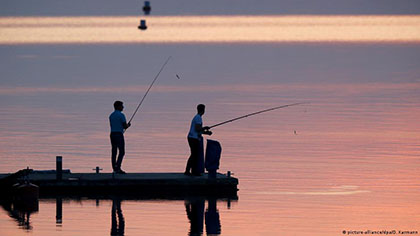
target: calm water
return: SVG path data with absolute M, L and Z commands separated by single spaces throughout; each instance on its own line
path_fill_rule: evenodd
M 148 26 L 147 31 L 140 31 L 136 29 L 139 21 L 138 16 L 110 17 L 92 17 L 88 16 L 68 17 L 0 17 L 0 25 L 1 29 L 0 44 L 70 44 L 74 43 L 103 44 L 116 43 L 120 44 L 133 43 L 226 43 L 231 42 L 238 43 L 317 42 L 362 42 L 366 43 L 379 42 L 420 42 L 420 15 L 366 15 L 362 16 L 348 15 L 323 16 L 317 15 L 269 15 L 263 16 L 245 15 L 243 16 L 150 16 L 146 18 Z
M 56 224 L 56 199 L 41 199 L 38 212 L 31 214 L 29 230 L 22 226 L 5 211 L 0 214 L 0 235 L 108 235 L 112 228 L 112 208 L 120 205 L 125 235 L 188 235 L 192 227 L 185 206 L 194 205 L 198 227 L 205 234 L 211 234 L 220 221 L 221 235 L 342 235 L 343 230 L 401 230 L 420 231 L 420 123 L 420 47 L 416 44 L 382 44 L 378 42 L 369 44 L 278 44 L 189 44 L 69 45 L 28 45 L 0 47 L 1 74 L 0 87 L 0 172 L 12 172 L 27 166 L 36 169 L 55 169 L 55 155 L 63 155 L 64 167 L 76 172 L 93 172 L 92 168 L 99 166 L 110 173 L 108 117 L 114 100 L 119 99 L 126 103 L 125 113 L 129 117 L 163 62 L 171 54 L 173 59 L 161 75 L 126 134 L 127 153 L 122 167 L 129 172 L 183 172 L 189 151 L 185 137 L 197 103 L 207 104 L 204 124 L 209 125 L 266 108 L 296 102 L 310 102 L 310 104 L 274 111 L 215 128 L 212 138 L 220 141 L 223 149 L 220 172 L 232 171 L 239 181 L 238 201 L 202 199 L 170 200 L 116 200 L 62 199 L 62 224 Z M 212 219 L 205 219 L 206 214 L 212 215 Z M 213 228 L 206 232 L 207 223 Z

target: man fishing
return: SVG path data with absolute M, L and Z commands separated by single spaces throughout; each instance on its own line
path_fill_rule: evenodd
M 112 150 L 111 160 L 113 171 L 113 173 L 122 174 L 126 174 L 121 168 L 122 161 L 125 154 L 125 151 L 124 130 L 131 126 L 130 122 L 127 124 L 125 115 L 122 112 L 124 108 L 123 102 L 119 101 L 114 101 L 114 112 L 110 114 L 109 118 L 111 131 L 110 135 Z M 117 149 L 119 153 L 117 160 Z
M 212 135 L 212 133 L 207 126 L 205 127 L 202 126 L 202 117 L 205 112 L 205 105 L 200 103 L 197 107 L 197 113 L 192 120 L 189 132 L 187 137 L 191 153 L 191 154 L 187 162 L 186 169 L 184 173 L 186 175 L 192 175 L 199 176 L 200 174 L 197 169 L 198 169 L 198 159 L 200 155 L 200 147 L 202 136 L 201 134 Z

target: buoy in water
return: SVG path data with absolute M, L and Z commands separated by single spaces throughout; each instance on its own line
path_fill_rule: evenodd
M 146 30 L 147 28 L 146 24 L 146 20 L 140 20 L 140 26 L 139 24 L 138 29 L 142 30 Z
M 145 1 L 144 3 L 143 10 L 145 15 L 149 15 L 151 10 L 150 1 Z

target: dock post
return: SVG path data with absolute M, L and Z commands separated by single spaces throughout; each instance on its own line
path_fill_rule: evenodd
M 102 171 L 103 169 L 98 166 L 95 168 L 91 170 L 95 170 L 97 175 L 98 174 L 99 174 L 101 169 Z
M 56 156 L 56 180 L 62 180 L 62 156 Z

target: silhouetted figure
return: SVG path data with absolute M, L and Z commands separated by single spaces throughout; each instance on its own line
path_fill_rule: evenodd
M 186 169 L 184 173 L 186 175 L 202 175 L 198 169 L 198 158 L 200 157 L 200 153 L 202 142 L 202 134 L 212 135 L 212 131 L 209 131 L 209 127 L 203 127 L 202 117 L 205 112 L 205 105 L 199 104 L 197 107 L 197 113 L 192 120 L 189 132 L 187 137 L 190 149 L 191 154 L 187 162 Z
M 203 229 L 203 224 L 204 206 L 205 204 L 204 199 L 200 199 L 198 198 L 196 199 L 192 199 L 185 201 L 185 205 L 187 216 L 190 222 L 190 230 L 188 235 L 191 236 L 195 236 L 202 235 Z
M 122 236 L 124 235 L 125 223 L 123 215 L 121 208 L 121 199 L 113 199 L 111 215 L 112 224 L 111 227 L 111 234 L 109 235 Z
M 207 209 L 205 213 L 205 219 L 206 229 L 207 235 L 220 235 L 221 233 L 221 226 L 219 214 L 217 208 L 217 201 L 215 198 L 211 198 L 209 199 L 208 200 L 208 205 Z
M 127 124 L 125 115 L 122 112 L 124 108 L 123 102 L 119 101 L 114 101 L 114 111 L 109 117 L 111 132 L 110 136 L 112 148 L 112 157 L 111 157 L 113 172 L 120 174 L 126 174 L 121 168 L 122 161 L 125 154 L 125 151 L 124 130 L 131 126 L 130 122 Z M 117 160 L 117 149 L 119 153 Z

